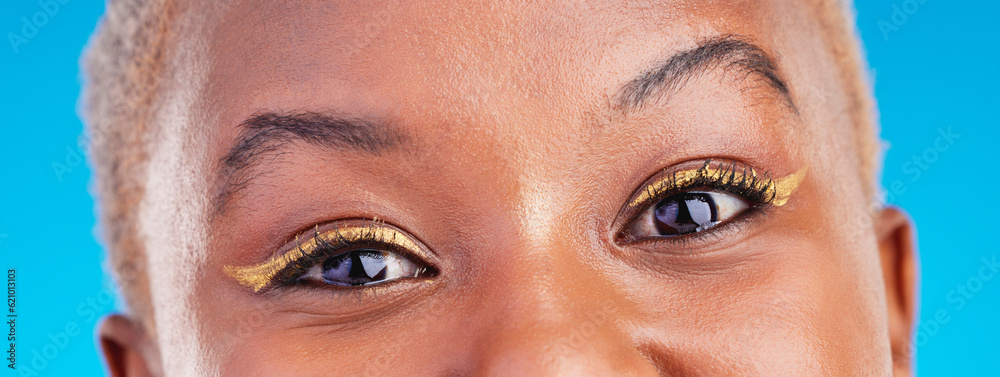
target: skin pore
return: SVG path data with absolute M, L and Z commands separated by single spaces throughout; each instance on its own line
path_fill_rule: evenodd
M 114 315 L 103 322 L 100 335 L 112 374 L 123 376 L 438 375 L 517 376 L 908 375 L 915 278 L 911 226 L 897 209 L 870 213 L 870 184 L 860 173 L 851 100 L 838 65 L 815 5 L 800 1 L 732 1 L 480 3 L 463 1 L 389 2 L 375 6 L 312 1 L 234 3 L 179 29 L 157 119 L 165 129 L 149 155 L 149 175 L 139 217 L 146 248 L 154 330 L 144 331 L 135 319 Z M 426 269 L 409 277 L 365 286 L 335 286 L 306 276 L 334 256 L 360 250 L 384 250 Z M 690 193 L 737 209 L 691 234 L 654 238 L 642 232 L 663 231 L 640 203 L 661 204 Z M 233 273 L 293 254 L 316 255 L 324 254 L 290 272 L 272 271 L 246 281 Z M 689 173 L 707 165 L 714 174 Z M 189 18 L 198 10 L 178 7 Z

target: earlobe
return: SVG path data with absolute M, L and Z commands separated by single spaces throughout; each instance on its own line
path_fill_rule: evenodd
M 159 356 L 155 346 L 139 324 L 125 316 L 118 314 L 112 314 L 102 319 L 98 329 L 98 336 L 105 359 L 109 375 L 116 377 L 139 377 L 160 376 L 159 364 Z
M 894 372 L 896 376 L 912 376 L 911 362 L 913 350 L 911 338 L 917 309 L 918 266 L 916 251 L 914 226 L 906 214 L 898 208 L 885 208 L 876 215 L 876 229 L 885 284 L 891 345 L 893 356 Z

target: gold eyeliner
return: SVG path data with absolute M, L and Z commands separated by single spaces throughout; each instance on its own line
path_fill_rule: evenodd
M 808 170 L 806 166 L 787 176 L 774 180 L 772 185 L 774 194 L 771 204 L 777 206 L 782 206 L 786 204 L 792 195 L 797 189 L 804 178 Z
M 372 220 L 357 220 L 349 224 L 341 225 L 327 231 L 321 232 L 317 229 L 314 236 L 304 243 L 287 252 L 272 257 L 264 262 L 248 266 L 224 266 L 224 273 L 233 278 L 240 284 L 250 288 L 255 292 L 259 292 L 273 283 L 292 266 L 303 261 L 315 259 L 324 251 L 324 244 L 345 245 L 349 248 L 353 244 L 380 244 L 420 254 L 422 249 L 418 243 L 396 228 Z
M 763 175 L 758 174 L 756 170 L 747 165 L 734 163 L 723 163 L 712 167 L 712 160 L 706 160 L 700 168 L 678 171 L 667 175 L 647 185 L 643 190 L 638 192 L 629 203 L 629 209 L 645 205 L 670 190 L 680 188 L 690 189 L 707 182 L 717 185 L 728 186 L 733 184 L 751 191 L 762 193 L 765 201 L 775 206 L 782 206 L 786 204 L 805 176 L 808 169 L 804 167 L 787 176 L 775 179 L 771 179 L 767 174 Z

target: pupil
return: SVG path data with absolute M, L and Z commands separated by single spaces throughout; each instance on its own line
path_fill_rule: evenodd
M 709 193 L 686 193 L 669 197 L 659 203 L 655 211 L 654 222 L 657 229 L 662 235 L 678 235 L 701 231 L 715 225 L 718 221 L 718 208 Z

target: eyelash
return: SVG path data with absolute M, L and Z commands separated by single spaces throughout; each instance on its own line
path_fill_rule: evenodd
M 375 220 L 368 225 L 371 230 L 362 239 L 353 241 L 346 241 L 338 234 L 341 245 L 336 245 L 324 236 L 337 231 L 321 233 L 316 232 L 313 237 L 319 242 L 310 260 L 293 263 L 296 273 L 286 281 L 279 283 L 284 286 L 297 286 L 310 285 L 310 283 L 300 280 L 313 266 L 335 256 L 354 251 L 366 249 L 382 250 L 394 253 L 411 260 L 420 265 L 422 270 L 429 270 L 432 276 L 437 274 L 436 270 L 425 259 L 413 251 L 375 236 L 377 229 L 389 226 L 382 222 Z M 356 286 L 338 286 L 323 284 L 324 288 L 341 290 L 356 291 L 363 290 Z M 382 285 L 395 283 L 398 278 L 377 284 Z M 369 289 L 373 287 L 365 287 Z
M 703 161 L 698 171 L 708 172 L 703 174 L 698 174 L 692 179 L 683 179 L 677 175 L 694 171 L 673 168 L 671 173 L 660 173 L 647 180 L 636 193 L 631 196 L 628 206 L 623 210 L 625 221 L 621 221 L 616 239 L 620 244 L 651 244 L 655 246 L 685 246 L 695 241 L 707 240 L 711 238 L 720 236 L 749 219 L 764 214 L 775 198 L 774 182 L 769 172 L 760 173 L 750 165 L 741 162 L 722 160 L 717 167 L 709 169 L 715 160 L 710 159 Z M 748 202 L 750 208 L 733 218 L 703 232 L 690 233 L 672 237 L 661 237 L 653 239 L 630 241 L 624 238 L 625 227 L 634 222 L 650 207 L 674 195 L 696 190 L 715 191 L 734 195 Z M 639 203 L 632 202 L 645 191 L 647 197 Z
M 297 260 L 286 268 L 286 270 L 295 272 L 289 274 L 284 278 L 273 284 L 282 286 L 305 285 L 307 284 L 300 279 L 316 264 L 322 263 L 329 258 L 356 250 L 367 249 L 379 249 L 392 250 L 396 252 L 391 245 L 381 244 L 376 240 L 372 239 L 350 242 L 340 245 L 335 245 L 328 240 L 325 236 L 326 233 L 321 234 L 317 230 L 312 237 L 317 241 L 317 245 L 313 252 L 307 257 Z M 301 244 L 295 247 L 301 249 Z M 330 288 L 337 288 L 331 285 Z
M 423 266 L 432 277 L 438 273 L 431 260 L 430 254 L 422 244 L 402 230 L 378 220 L 360 219 L 347 219 L 336 221 L 331 229 L 321 231 L 321 226 L 315 226 L 311 236 L 302 244 L 298 241 L 305 232 L 299 234 L 295 239 L 296 246 L 274 256 L 266 262 L 252 266 L 238 267 L 227 267 L 225 272 L 242 284 L 251 288 L 257 293 L 275 288 L 300 287 L 308 286 L 307 282 L 301 280 L 313 267 L 335 256 L 353 251 L 365 249 L 383 250 L 397 254 Z M 331 286 L 331 289 L 344 288 Z M 392 280 L 383 284 L 392 284 Z

